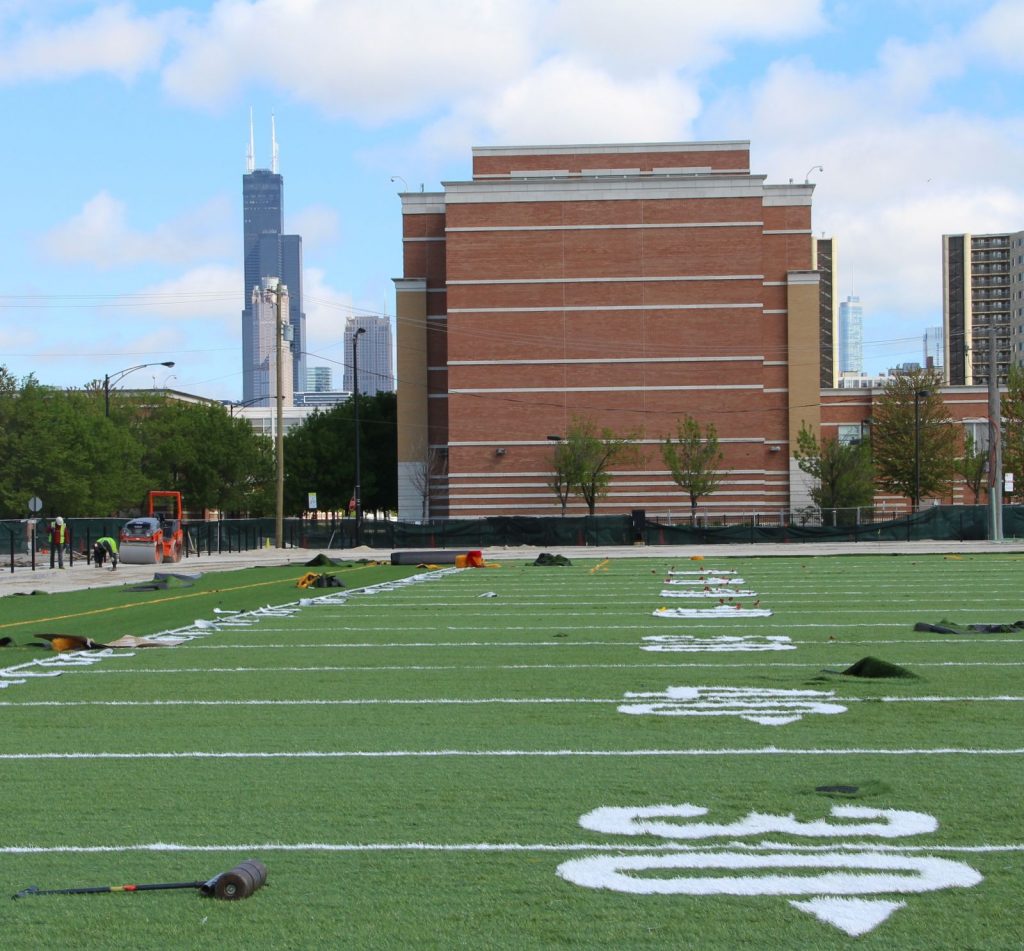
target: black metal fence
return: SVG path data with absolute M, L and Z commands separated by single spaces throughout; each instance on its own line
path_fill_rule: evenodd
M 284 548 L 345 550 L 361 545 L 379 549 L 408 548 L 471 549 L 498 546 L 570 547 L 631 545 L 754 544 L 765 542 L 832 542 L 947 540 L 984 540 L 987 536 L 987 506 L 932 506 L 912 515 L 888 513 L 870 509 L 815 512 L 758 513 L 679 520 L 648 517 L 643 514 L 575 517 L 494 517 L 470 520 L 450 519 L 415 523 L 365 518 L 358 526 L 354 519 L 284 519 Z M 275 536 L 274 518 L 183 522 L 186 558 L 272 547 Z M 0 520 L 0 567 L 49 563 L 48 520 L 36 520 L 34 546 L 31 520 Z M 105 535 L 116 536 L 125 519 L 69 518 L 70 559 L 90 558 L 93 541 Z M 1003 506 L 1003 533 L 1006 538 L 1024 538 L 1024 506 Z

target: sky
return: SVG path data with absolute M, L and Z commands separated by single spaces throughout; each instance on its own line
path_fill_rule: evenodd
M 241 397 L 242 224 L 241 189 L 253 110 L 257 167 L 269 167 L 273 114 L 284 181 L 285 232 L 303 235 L 309 365 L 330 366 L 340 388 L 344 320 L 353 313 L 393 314 L 393 278 L 401 275 L 401 191 L 440 190 L 442 182 L 470 179 L 472 146 L 749 140 L 752 169 L 774 183 L 814 181 L 814 232 L 838 240 L 837 293 L 863 300 L 865 369 L 872 374 L 923 357 L 922 334 L 942 322 L 941 235 L 1024 230 L 1024 97 L 1024 0 L 715 0 L 187 0 L 183 2 L 89 3 L 72 0 L 0 0 L 0 120 L 2 124 L 0 256 L 0 365 L 49 385 L 84 386 L 137 364 L 175 360 L 175 368 L 147 367 L 122 378 L 123 387 L 163 386 L 218 399 Z

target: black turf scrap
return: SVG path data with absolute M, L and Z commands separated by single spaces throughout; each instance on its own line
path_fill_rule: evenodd
M 912 678 L 917 679 L 917 675 L 903 667 L 869 656 L 860 660 L 841 672 L 843 675 L 867 678 Z
M 957 635 L 969 635 L 979 633 L 1018 633 L 1024 630 L 1024 621 L 1017 621 L 1009 623 L 977 623 L 969 624 L 964 627 L 944 619 L 935 625 L 927 622 L 919 622 L 914 625 L 914 631 L 923 632 L 952 634 Z
M 547 553 L 540 554 L 532 564 L 536 566 L 571 566 L 571 561 L 563 555 Z

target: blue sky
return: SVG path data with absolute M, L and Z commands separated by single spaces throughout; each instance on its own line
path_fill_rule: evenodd
M 714 4 L 653 0 L 241 0 L 96 4 L 65 0 L 0 0 L 0 113 L 4 128 L 0 364 L 53 385 L 78 386 L 137 363 L 174 360 L 176 367 L 139 370 L 124 385 L 164 385 L 217 398 L 240 398 L 241 187 L 252 107 L 259 167 L 270 163 L 270 114 L 275 114 L 285 192 L 285 226 L 303 236 L 310 362 L 340 368 L 344 320 L 351 312 L 392 313 L 392 278 L 401 273 L 399 188 L 436 190 L 442 181 L 469 178 L 472 145 L 744 139 L 752 143 L 752 169 L 777 182 L 800 180 L 817 164 L 814 228 L 839 240 L 839 294 L 859 293 L 865 308 L 865 364 L 872 373 L 921 356 L 923 330 L 941 323 L 941 234 L 1024 229 L 1024 116 L 1020 93 L 1024 59 L 1024 1 L 908 0 L 719 0 Z

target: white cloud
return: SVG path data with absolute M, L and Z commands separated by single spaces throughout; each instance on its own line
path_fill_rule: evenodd
M 205 322 L 204 333 L 220 330 L 241 341 L 242 281 L 240 269 L 216 264 L 205 264 L 163 281 L 155 282 L 131 294 L 134 313 L 163 320 L 200 320 Z
M 325 205 L 311 205 L 288 216 L 287 233 L 302 235 L 304 255 L 312 251 L 317 251 L 336 242 L 340 235 L 339 216 L 336 210 Z
M 425 129 L 420 145 L 431 153 L 464 154 L 473 141 L 491 144 L 674 140 L 687 137 L 700 108 L 700 99 L 693 85 L 666 74 L 619 82 L 600 70 L 574 61 L 561 58 L 553 59 L 489 97 L 478 97 L 461 104 L 452 114 Z
M 644 73 L 677 68 L 693 74 L 730 57 L 737 41 L 772 41 L 802 37 L 816 32 L 823 27 L 822 0 L 724 0 L 714 3 L 682 3 L 677 0 L 559 0 L 545 21 L 546 35 L 556 42 L 569 45 L 578 55 L 590 57 L 612 72 L 641 69 Z
M 146 232 L 135 231 L 129 226 L 126 204 L 104 190 L 86 202 L 79 213 L 51 230 L 41 240 L 42 247 L 49 255 L 65 263 L 89 263 L 101 269 L 112 269 L 148 261 L 174 265 L 232 254 L 237 241 L 231 211 L 226 200 L 218 199 L 191 210 Z
M 980 57 L 994 57 L 1000 66 L 1018 72 L 1024 69 L 1024 62 L 1021 52 L 1024 47 L 1024 4 L 1017 0 L 1004 0 L 996 3 L 979 18 L 968 33 L 971 44 Z
M 865 339 L 891 340 L 890 354 L 901 348 L 899 359 L 921 359 L 917 333 L 942 322 L 942 234 L 1018 230 L 1024 225 L 1024 199 L 1019 190 L 1019 170 L 1024 159 L 1024 121 L 1016 114 L 1004 119 L 942 105 L 942 83 L 969 70 L 978 51 L 974 32 L 969 28 L 957 37 L 926 38 L 917 44 L 889 41 L 860 72 L 843 73 L 820 68 L 805 59 L 775 63 L 746 95 L 741 94 L 716 102 L 709 112 L 718 132 L 751 139 L 753 170 L 767 173 L 770 181 L 803 180 L 809 168 L 821 163 L 825 171 L 815 172 L 814 232 L 827 232 L 838 240 L 837 293 L 858 293 L 865 303 Z M 877 360 L 887 360 L 882 347 L 876 348 Z
M 219 0 L 206 20 L 185 34 L 181 54 L 164 70 L 165 87 L 177 98 L 205 108 L 226 101 L 248 82 L 269 83 L 333 116 L 353 117 L 371 124 L 415 116 L 466 90 L 492 87 L 520 73 L 528 65 L 533 6 L 510 0 L 436 0 L 428 5 L 414 0 L 391 0 L 386 4 L 356 0 L 253 0 Z
M 341 366 L 336 364 L 343 362 L 343 337 L 346 319 L 353 313 L 353 300 L 350 294 L 329 286 L 324 269 L 307 267 L 304 272 L 303 303 L 306 316 L 307 349 L 329 360 L 338 362 L 330 364 L 335 377 L 336 386 L 340 387 Z M 307 358 L 308 365 L 315 365 L 320 362 L 317 357 L 311 356 Z
M 143 71 L 154 69 L 169 38 L 183 21 L 183 14 L 173 11 L 149 18 L 136 16 L 127 3 L 99 7 L 78 19 L 56 24 L 30 19 L 16 30 L 0 33 L 0 84 L 40 80 L 63 80 L 91 73 L 109 73 L 124 81 L 131 81 Z

